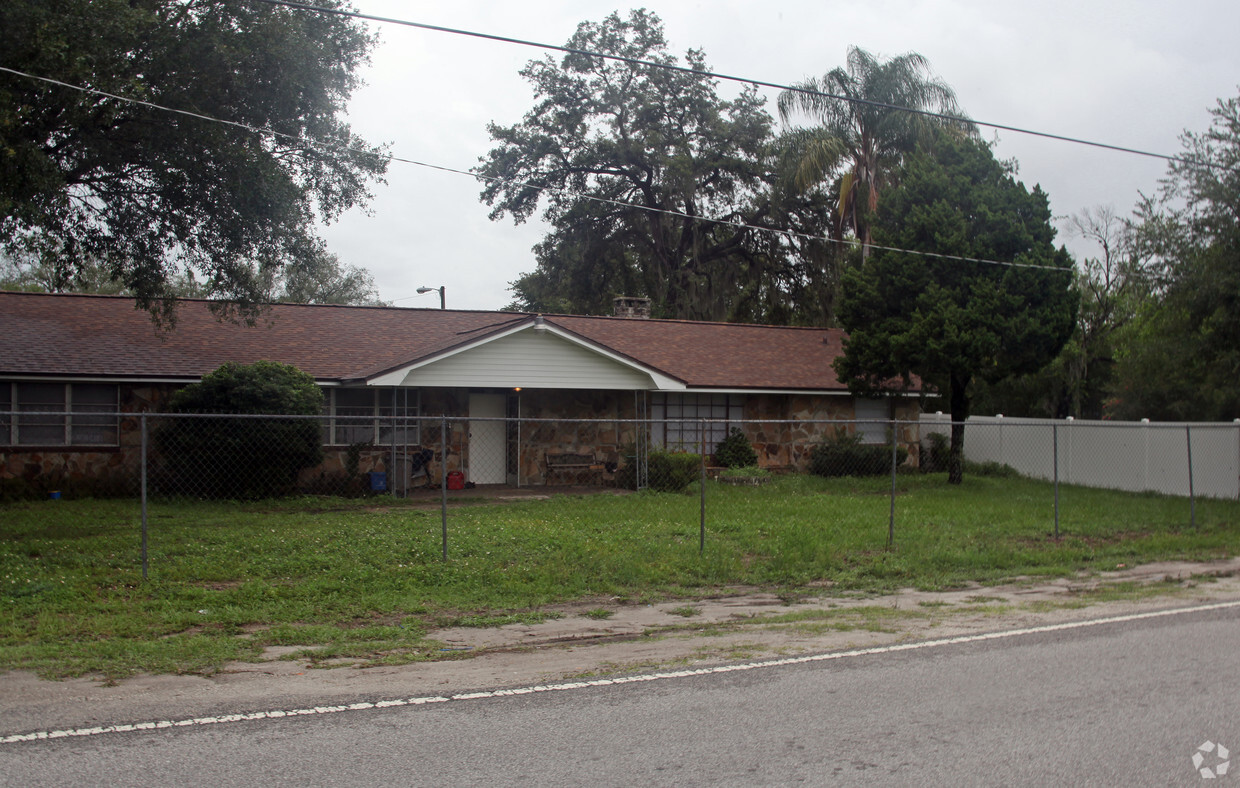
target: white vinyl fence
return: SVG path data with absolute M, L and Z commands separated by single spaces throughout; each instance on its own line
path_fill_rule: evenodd
M 965 428 L 964 459 L 975 463 L 995 462 L 1011 467 L 1025 476 L 1085 486 L 1132 491 L 1152 491 L 1168 494 L 1240 499 L 1240 419 L 1229 423 L 1118 422 L 1081 420 L 1043 420 L 996 416 L 968 418 Z M 921 436 L 924 451 L 931 433 L 950 434 L 951 419 L 948 414 L 921 414 Z

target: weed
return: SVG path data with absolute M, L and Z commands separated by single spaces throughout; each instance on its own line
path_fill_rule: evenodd
M 701 608 L 693 605 L 684 605 L 682 606 L 670 609 L 667 612 L 671 614 L 689 618 L 700 615 L 702 611 Z

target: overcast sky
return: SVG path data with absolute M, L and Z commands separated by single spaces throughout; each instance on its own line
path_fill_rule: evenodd
M 689 48 L 702 48 L 712 71 L 782 84 L 795 83 L 842 65 L 850 44 L 884 57 L 915 51 L 926 57 L 935 73 L 954 88 L 965 111 L 974 119 L 1176 155 L 1182 130 L 1205 130 L 1216 99 L 1236 95 L 1240 84 L 1240 3 L 1235 0 L 1024 0 L 870 0 L 866 2 L 720 0 L 619 5 L 615 2 L 486 1 L 354 0 L 360 12 L 559 45 L 564 44 L 580 22 L 642 5 L 661 16 L 672 52 L 680 56 Z M 393 161 L 367 212 L 353 211 L 323 231 L 330 248 L 346 262 L 371 271 L 383 299 L 403 306 L 438 307 L 438 293 L 416 296 L 418 286 L 446 287 L 448 308 L 497 310 L 512 300 L 507 284 L 534 266 L 531 248 L 543 234 L 538 223 L 491 222 L 473 178 Z M 370 23 L 382 37 L 348 112 L 351 124 L 368 142 L 389 142 L 393 155 L 466 171 L 491 148 L 486 123 L 516 124 L 534 103 L 529 87 L 516 73 L 530 59 L 543 57 L 547 51 L 386 24 Z M 1154 191 L 1166 165 L 1159 160 L 1002 132 L 996 150 L 998 157 L 1019 159 L 1021 180 L 1042 185 L 1057 216 L 1108 205 L 1127 216 L 1141 191 Z M 1060 240 L 1079 254 L 1089 250 L 1060 233 Z M 774 90 L 768 94 L 768 109 L 774 114 Z

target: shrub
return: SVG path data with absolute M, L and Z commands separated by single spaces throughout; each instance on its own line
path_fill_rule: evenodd
M 740 468 L 757 465 L 757 455 L 749 442 L 740 429 L 733 428 L 728 437 L 719 443 L 714 454 L 715 464 L 729 468 Z
M 647 455 L 648 488 L 663 492 L 681 492 L 692 482 L 699 479 L 701 472 L 701 459 L 699 455 L 680 452 L 669 452 L 651 449 Z M 616 486 L 633 490 L 637 490 L 637 461 L 635 448 L 631 444 L 621 448 L 621 456 L 624 461 L 615 474 Z
M 810 472 L 824 477 L 882 475 L 891 472 L 891 445 L 861 444 L 861 435 L 849 433 L 840 427 L 834 435 L 812 449 L 809 466 Z M 896 460 L 899 465 L 907 459 L 908 451 L 903 447 L 898 447 Z
M 678 452 L 674 453 L 656 450 L 651 450 L 648 457 L 648 479 L 650 488 L 662 492 L 680 492 L 701 476 L 701 455 Z
M 1016 469 L 1008 465 L 993 461 L 981 462 L 963 461 L 963 471 L 970 475 L 1003 478 L 1016 478 L 1021 475 Z
M 931 432 L 926 435 L 926 446 L 920 462 L 920 470 L 925 473 L 933 473 L 946 471 L 948 467 L 948 461 L 950 450 L 950 443 L 949 438 L 945 433 Z
M 182 418 L 165 421 L 154 432 L 154 444 L 162 463 L 159 475 L 166 491 L 211 498 L 254 499 L 289 493 L 300 472 L 323 462 L 321 426 L 317 419 L 279 419 Z M 226 364 L 173 396 L 169 404 L 170 412 L 190 414 L 260 414 L 298 416 L 320 415 L 323 395 L 311 376 L 289 365 L 261 360 L 251 365 Z

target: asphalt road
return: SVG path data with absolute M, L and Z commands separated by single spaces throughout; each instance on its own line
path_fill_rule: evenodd
M 0 783 L 7 785 L 676 785 L 1198 785 L 1240 781 L 1240 769 L 1205 783 L 1191 759 L 1205 741 L 1240 748 L 1237 681 L 1240 663 L 1240 609 L 1232 608 L 963 644 L 865 655 L 814 663 L 601 687 L 301 717 L 0 744 Z M 1202 755 L 1202 767 L 1217 768 L 1218 749 Z

